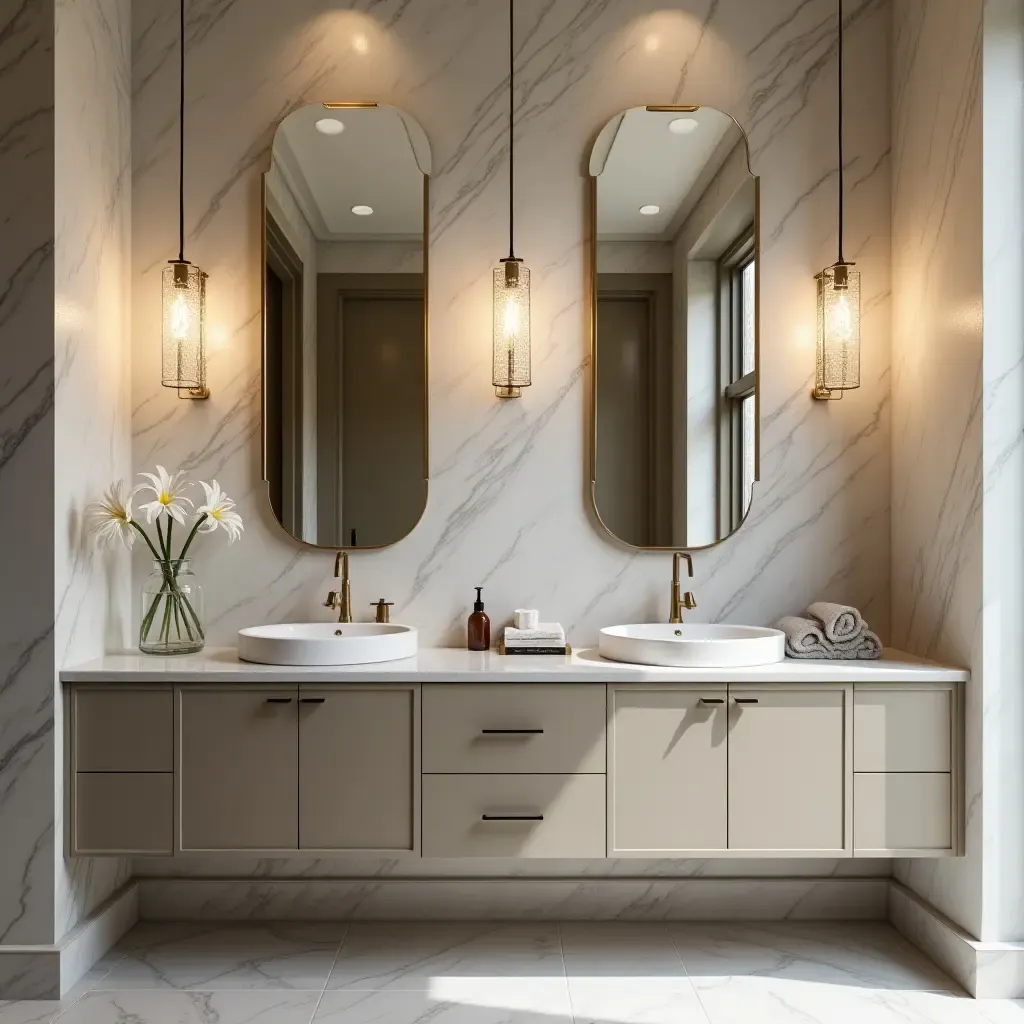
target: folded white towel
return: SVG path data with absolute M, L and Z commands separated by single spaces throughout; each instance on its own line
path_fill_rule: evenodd
M 564 643 L 565 635 L 563 627 L 559 624 L 539 623 L 535 629 L 517 629 L 513 627 L 505 627 L 505 642 L 513 641 L 517 642 L 531 640 L 559 641 Z
M 858 608 L 830 602 L 814 602 L 807 607 L 807 615 L 819 621 L 826 638 L 830 641 L 837 644 L 858 640 L 868 628 Z

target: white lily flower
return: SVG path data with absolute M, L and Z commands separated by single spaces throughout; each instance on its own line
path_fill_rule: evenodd
M 206 503 L 198 507 L 197 514 L 201 515 L 205 514 L 208 518 L 200 528 L 200 532 L 208 533 L 223 528 L 229 535 L 229 541 L 234 542 L 241 534 L 244 528 L 241 516 L 235 510 L 235 502 L 222 491 L 219 484 L 215 480 L 210 484 L 200 480 L 206 494 Z
M 146 512 L 147 522 L 151 523 L 161 515 L 167 514 L 180 524 L 184 524 L 186 516 L 191 513 L 185 506 L 192 506 L 193 502 L 182 493 L 187 484 L 183 470 L 170 475 L 163 466 L 157 465 L 157 474 L 147 473 L 138 474 L 151 482 L 147 485 L 140 485 L 140 490 L 153 492 L 154 500 L 141 505 L 141 510 Z
M 120 539 L 130 550 L 133 546 L 136 531 L 132 525 L 132 502 L 136 489 L 129 489 L 124 480 L 120 479 L 109 487 L 101 501 L 89 503 L 85 509 L 87 528 L 94 533 L 102 544 L 111 544 Z

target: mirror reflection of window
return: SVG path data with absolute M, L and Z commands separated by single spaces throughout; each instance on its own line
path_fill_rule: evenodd
M 412 531 L 426 503 L 425 203 L 430 157 L 424 133 L 410 117 L 395 108 L 370 106 L 330 110 L 316 104 L 293 112 L 279 125 L 265 182 L 265 363 L 264 372 L 266 472 L 274 514 L 288 531 L 305 542 L 330 547 L 378 547 L 394 543 Z
M 697 547 L 718 542 L 739 527 L 748 509 L 756 470 L 756 356 L 757 334 L 756 181 L 749 172 L 745 137 L 731 117 L 708 107 L 686 112 L 635 108 L 613 118 L 599 135 L 591 157 L 591 174 L 595 176 L 595 504 L 602 522 L 615 536 L 637 547 Z

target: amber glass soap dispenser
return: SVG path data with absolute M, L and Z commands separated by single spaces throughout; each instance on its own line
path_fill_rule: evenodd
M 482 599 L 482 587 L 476 587 L 477 596 L 474 605 L 473 613 L 469 616 L 467 626 L 467 645 L 469 651 L 487 651 L 490 647 L 490 621 L 484 610 L 484 603 Z

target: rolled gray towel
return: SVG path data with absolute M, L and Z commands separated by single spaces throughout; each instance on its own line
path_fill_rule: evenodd
M 786 656 L 801 659 L 827 659 L 835 657 L 836 652 L 828 643 L 820 624 L 812 619 L 795 616 L 786 616 L 776 622 L 774 628 L 781 630 L 785 635 Z
M 868 628 L 859 610 L 851 606 L 827 602 L 815 602 L 808 606 L 807 615 L 812 617 L 820 623 L 827 640 L 833 643 L 842 644 L 858 640 Z
M 850 642 L 853 646 L 845 646 L 838 651 L 838 657 L 859 660 L 875 660 L 882 657 L 882 645 L 878 636 L 871 629 L 866 629 L 856 641 Z

